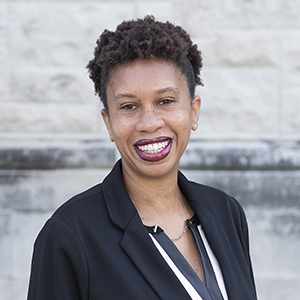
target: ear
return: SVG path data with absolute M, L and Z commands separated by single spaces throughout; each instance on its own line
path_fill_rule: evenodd
M 200 111 L 201 103 L 201 98 L 199 96 L 195 96 L 192 101 L 192 114 L 193 112 L 192 119 L 192 130 L 195 131 L 198 127 L 198 123 Z
M 110 136 L 110 140 L 113 142 L 114 142 L 114 138 L 113 137 L 111 128 L 110 121 L 108 113 L 106 109 L 102 109 L 101 112 L 102 117 L 107 129 Z

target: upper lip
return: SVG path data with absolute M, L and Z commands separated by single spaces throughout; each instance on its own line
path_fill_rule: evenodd
M 142 146 L 150 144 L 159 143 L 164 142 L 170 140 L 170 138 L 165 136 L 161 136 L 163 137 L 159 137 L 152 139 L 142 139 L 138 141 L 133 145 L 135 146 Z

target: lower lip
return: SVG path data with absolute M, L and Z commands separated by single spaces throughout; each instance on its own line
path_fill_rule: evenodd
M 170 141 L 170 143 L 161 151 L 157 153 L 147 153 L 138 149 L 139 148 L 135 147 L 135 151 L 136 151 L 140 158 L 146 161 L 153 162 L 159 161 L 165 158 L 170 152 L 172 145 L 172 141 Z

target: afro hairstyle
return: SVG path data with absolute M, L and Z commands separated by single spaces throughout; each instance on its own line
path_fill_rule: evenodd
M 107 97 L 106 91 L 110 73 L 118 65 L 124 63 L 131 62 L 138 59 L 162 58 L 175 64 L 186 78 L 191 97 L 194 97 L 196 85 L 203 85 L 200 76 L 200 71 L 202 67 L 202 61 L 201 52 L 198 50 L 197 45 L 192 42 L 189 34 L 179 26 L 176 26 L 169 22 L 164 22 L 156 21 L 153 16 L 147 16 L 143 19 L 124 21 L 118 25 L 115 32 L 105 29 L 97 41 L 93 59 L 89 61 L 87 67 L 90 77 L 94 83 L 95 92 L 100 98 L 104 107 L 108 112 Z

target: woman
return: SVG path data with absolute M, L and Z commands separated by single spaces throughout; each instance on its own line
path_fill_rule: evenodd
M 189 36 L 184 30 L 169 23 L 156 22 L 153 17 L 121 23 L 115 32 L 104 31 L 97 43 L 93 58 L 87 66 L 96 91 L 103 103 L 102 115 L 111 139 L 116 145 L 122 157 L 102 183 L 71 199 L 58 209 L 45 225 L 37 239 L 34 252 L 28 299 L 50 300 L 103 299 L 152 299 L 255 300 L 256 296 L 249 252 L 247 224 L 242 208 L 233 198 L 218 190 L 188 181 L 178 170 L 180 159 L 187 146 L 191 130 L 197 130 L 201 99 L 195 95 L 195 86 L 201 83 L 199 75 L 202 64 L 201 54 L 192 43 Z

